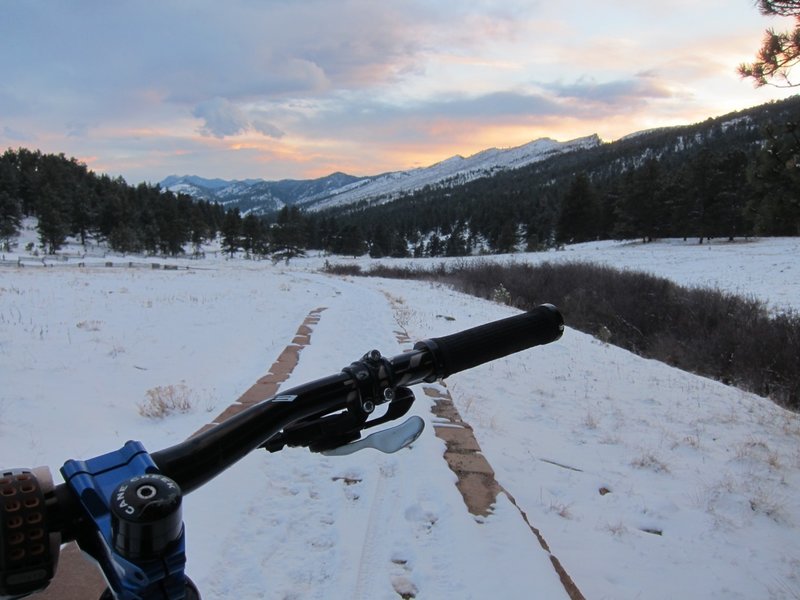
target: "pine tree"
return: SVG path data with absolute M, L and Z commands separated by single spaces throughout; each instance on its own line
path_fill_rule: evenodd
M 381 258 L 390 254 L 391 246 L 391 235 L 388 229 L 380 222 L 375 228 L 372 233 L 369 246 L 369 254 L 371 258 Z
M 306 223 L 300 208 L 284 206 L 279 213 L 276 223 L 270 231 L 272 243 L 271 251 L 274 255 L 286 260 L 303 254 L 307 243 Z
M 201 249 L 204 242 L 211 237 L 211 233 L 210 228 L 206 221 L 203 211 L 202 203 L 193 203 L 189 220 L 189 238 L 193 248 L 193 254 L 198 257 L 201 253 Z
M 713 207 L 716 191 L 712 180 L 713 164 L 711 152 L 706 146 L 698 155 L 689 167 L 687 183 L 691 200 L 689 216 L 689 228 L 688 235 L 698 236 L 698 242 L 702 244 L 705 238 L 711 237 L 713 222 Z
M 331 239 L 330 250 L 335 254 L 351 256 L 355 258 L 363 255 L 367 249 L 367 245 L 365 237 L 360 227 L 352 223 L 348 223 L 341 228 Z
M 242 218 L 238 208 L 227 210 L 222 224 L 221 231 L 223 242 L 222 247 L 224 252 L 229 253 L 231 257 L 238 251 L 241 245 Z
M 81 183 L 73 195 L 70 205 L 70 231 L 80 239 L 81 244 L 85 246 L 91 225 L 94 219 L 93 214 L 96 207 L 88 189 Z
M 770 127 L 768 131 L 768 144 L 758 155 L 751 181 L 757 193 L 748 208 L 754 216 L 756 225 L 756 232 L 763 235 L 800 235 L 800 160 L 800 133 L 797 123 L 791 122 L 786 124 L 782 130 Z
M 21 221 L 21 205 L 19 198 L 18 174 L 15 165 L 15 155 L 9 150 L 0 157 L 0 241 L 5 249 L 9 249 L 10 239 L 16 235 Z
M 755 62 L 738 66 L 741 77 L 752 78 L 758 87 L 769 84 L 779 87 L 794 87 L 800 85 L 800 82 L 790 80 L 790 72 L 794 66 L 800 65 L 800 0 L 758 0 L 759 11 L 766 16 L 775 16 L 794 17 L 796 22 L 794 30 L 785 32 L 777 32 L 773 29 L 767 29 L 760 49 L 757 54 Z
M 265 252 L 265 231 L 263 223 L 261 219 L 252 213 L 250 213 L 244 217 L 242 224 L 242 246 L 247 255 L 260 254 Z
M 459 221 L 453 229 L 447 241 L 445 248 L 445 255 L 451 257 L 464 256 L 468 254 L 468 245 L 465 238 L 466 232 L 462 224 Z
M 747 180 L 747 156 L 741 151 L 731 151 L 715 156 L 712 164 L 713 172 L 711 176 L 714 196 L 713 201 L 708 208 L 709 232 L 712 237 L 726 237 L 732 241 L 736 236 L 744 234 L 749 229 L 744 217 L 746 204 L 750 190 Z
M 575 176 L 562 200 L 561 212 L 557 224 L 557 243 L 573 243 L 587 241 L 596 238 L 599 212 L 597 200 L 589 179 L 585 173 L 581 173 Z
M 517 250 L 518 237 L 517 234 L 517 224 L 512 220 L 507 220 L 504 224 L 500 231 L 496 241 L 494 250 L 498 253 L 511 253 Z
M 48 254 L 55 254 L 65 243 L 69 230 L 69 218 L 66 213 L 64 201 L 48 182 L 41 188 L 38 204 L 38 230 L 41 244 Z
M 181 199 L 168 192 L 162 194 L 159 190 L 151 188 L 147 193 L 149 203 L 154 209 L 159 240 L 159 249 L 162 254 L 174 256 L 184 252 L 183 246 L 189 239 L 188 217 L 181 208 Z
M 440 237 L 437 233 L 433 233 L 431 236 L 426 248 L 426 255 L 432 257 L 441 256 L 443 252 L 442 241 Z
M 617 222 L 614 235 L 619 238 L 640 238 L 645 242 L 651 241 L 662 234 L 666 217 L 665 204 L 662 192 L 664 185 L 664 176 L 660 162 L 650 157 L 638 170 L 629 173 L 626 178 L 616 205 Z
M 6 190 L 0 188 L 0 240 L 2 248 L 6 250 L 10 250 L 10 239 L 15 236 L 20 225 L 20 211 L 19 202 Z

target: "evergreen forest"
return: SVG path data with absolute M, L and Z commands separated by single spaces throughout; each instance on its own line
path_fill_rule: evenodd
M 519 169 L 502 172 L 461 185 L 429 187 L 391 199 L 382 198 L 320 212 L 289 205 L 266 217 L 242 212 L 234 205 L 223 206 L 148 184 L 129 185 L 122 179 L 94 173 L 76 159 L 22 148 L 0 154 L 0 244 L 8 249 L 25 217 L 37 217 L 41 251 L 55 254 L 70 236 L 84 243 L 102 241 L 116 252 L 173 255 L 199 250 L 209 240 L 220 239 L 225 252 L 288 259 L 310 249 L 355 256 L 453 256 L 533 250 L 598 239 L 640 239 L 645 242 L 658 238 L 677 237 L 697 239 L 800 235 L 800 95 L 693 125 L 642 132 L 617 141 L 560 155 Z

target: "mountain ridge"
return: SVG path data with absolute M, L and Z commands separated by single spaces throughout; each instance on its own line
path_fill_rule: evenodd
M 674 170 L 682 168 L 699 151 L 723 141 L 725 154 L 737 150 L 750 156 L 785 128 L 784 123 L 795 122 L 800 103 L 800 94 L 781 101 L 774 101 L 689 124 L 652 128 L 634 132 L 610 142 L 604 142 L 595 134 L 561 142 L 546 137 L 512 148 L 487 148 L 465 158 L 458 154 L 428 166 L 361 177 L 338 172 L 318 179 L 269 181 L 261 180 L 226 181 L 192 176 L 172 176 L 162 181 L 162 188 L 218 203 L 226 208 L 238 208 L 244 214 L 270 214 L 288 205 L 297 206 L 309 213 L 332 209 L 348 210 L 354 208 L 383 209 L 401 199 L 432 200 L 437 204 L 448 203 L 451 196 L 530 197 L 530 189 L 551 190 L 567 186 L 576 173 L 584 173 L 595 182 L 615 180 L 639 168 L 648 160 L 654 159 Z
M 259 179 L 234 180 L 208 179 L 194 175 L 170 175 L 160 182 L 161 187 L 176 193 L 183 193 L 199 199 L 217 202 L 227 207 L 238 207 L 244 213 L 265 214 L 279 210 L 285 206 L 297 205 L 307 210 L 314 211 L 353 204 L 362 201 L 389 201 L 403 194 L 416 191 L 428 186 L 456 186 L 503 171 L 518 168 L 570 151 L 598 146 L 603 141 L 595 134 L 560 142 L 547 137 L 537 139 L 522 145 L 508 148 L 488 148 L 467 157 L 456 155 L 428 166 L 361 177 L 338 172 L 316 179 L 302 180 L 286 179 L 274 181 Z

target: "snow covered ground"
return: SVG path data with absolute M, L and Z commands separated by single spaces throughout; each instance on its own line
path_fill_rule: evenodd
M 696 238 L 687 240 L 675 239 L 661 240 L 651 243 L 607 241 L 591 242 L 567 246 L 564 250 L 553 250 L 542 252 L 440 259 L 380 259 L 381 264 L 429 265 L 443 262 L 451 264 L 484 260 L 508 263 L 552 263 L 586 261 L 604 264 L 617 268 L 641 271 L 668 278 L 683 285 L 717 288 L 741 295 L 751 295 L 767 303 L 777 310 L 788 308 L 800 309 L 800 238 L 739 239 L 731 243 L 719 239 L 699 245 Z M 329 257 L 330 262 L 358 263 L 367 268 L 370 263 L 369 259 L 354 260 L 345 257 L 334 259 Z M 315 269 L 323 261 L 313 261 Z
M 496 477 L 542 534 L 584 595 L 589 599 L 682 598 L 799 598 L 800 586 L 800 418 L 759 397 L 636 356 L 569 329 L 559 341 L 451 377 L 447 382 L 461 415 L 471 424 Z M 54 268 L 0 266 L 0 454 L 5 467 L 48 465 L 55 471 L 67 458 L 86 458 L 118 448 L 128 439 L 139 439 L 152 451 L 181 440 L 205 424 L 265 373 L 311 309 L 327 307 L 285 388 L 336 372 L 373 347 L 391 356 L 404 350 L 393 332 L 402 326 L 415 339 L 443 335 L 517 312 L 431 283 L 326 276 L 315 271 L 325 259 L 315 257 L 285 265 L 235 260 L 149 260 L 182 267 L 178 270 L 127 267 L 130 257 L 86 257 L 79 269 L 73 259 Z M 500 495 L 493 515 L 481 520 L 469 515 L 442 455 L 445 446 L 433 433 L 429 399 L 420 392 L 413 410 L 429 424 L 413 447 L 389 456 L 369 450 L 346 457 L 322 457 L 300 449 L 252 454 L 184 501 L 190 573 L 206 598 L 329 599 L 553 598 L 566 597 L 545 553 L 508 499 Z M 764 298 L 777 308 L 800 305 L 800 254 L 796 239 L 727 244 L 586 244 L 560 252 L 508 257 L 512 260 L 590 259 L 661 274 L 689 284 L 711 284 Z M 138 415 L 148 389 L 168 385 L 188 387 L 193 406 L 189 412 L 154 421 Z

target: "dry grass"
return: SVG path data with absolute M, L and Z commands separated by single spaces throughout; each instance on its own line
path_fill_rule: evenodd
M 769 490 L 763 487 L 757 486 L 749 495 L 749 504 L 752 511 L 756 513 L 762 514 L 779 523 L 786 521 L 786 506 L 785 499 L 780 496 L 775 490 Z
M 190 397 L 190 389 L 183 383 L 175 385 L 159 386 L 146 391 L 146 400 L 138 404 L 138 410 L 140 415 L 146 418 L 157 419 L 161 419 L 171 414 L 178 413 L 188 413 L 192 408 L 192 403 Z
M 606 530 L 610 532 L 614 537 L 621 537 L 629 531 L 622 521 L 618 522 L 613 524 L 609 522 L 606 526 Z
M 595 430 L 599 427 L 599 422 L 596 416 L 591 411 L 587 411 L 586 415 L 585 415 L 582 423 L 585 428 L 591 430 Z
M 102 321 L 92 320 L 85 320 L 77 323 L 76 327 L 85 331 L 89 331 L 96 332 L 101 330 L 102 325 Z
M 669 473 L 670 470 L 666 463 L 662 461 L 651 451 L 644 450 L 637 458 L 630 462 L 632 467 L 649 470 L 659 473 Z
M 570 509 L 571 505 L 560 503 L 555 501 L 551 501 L 548 512 L 555 512 L 559 516 L 564 519 L 571 520 L 573 516 Z

